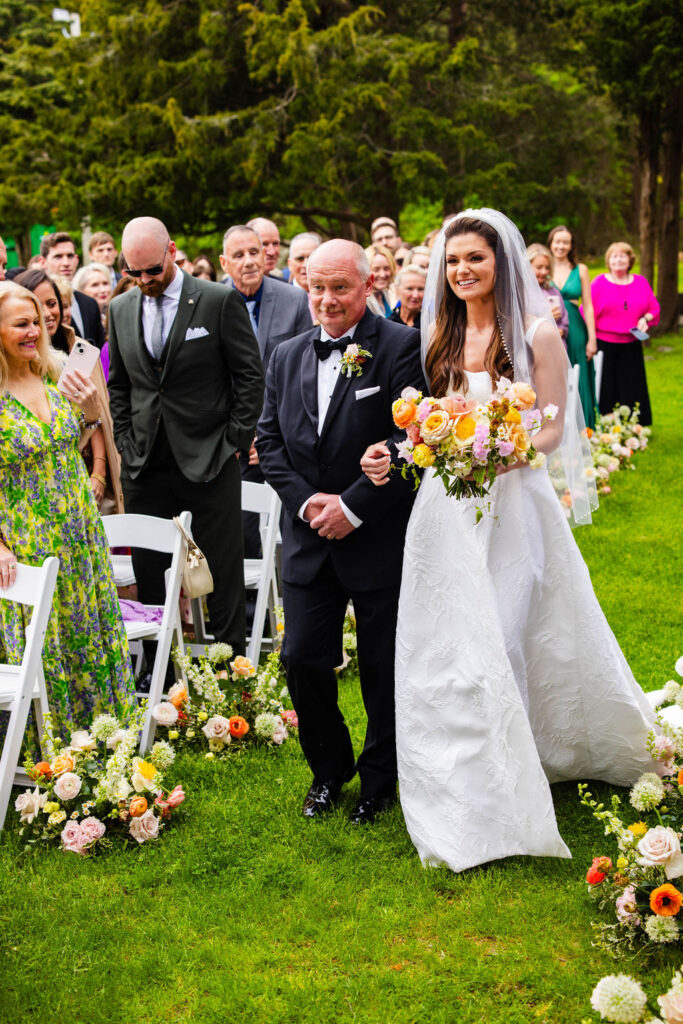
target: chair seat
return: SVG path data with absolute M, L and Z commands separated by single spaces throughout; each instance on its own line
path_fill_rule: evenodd
M 115 585 L 121 587 L 134 585 L 136 581 L 132 566 L 132 558 L 130 555 L 116 554 L 111 554 L 111 559 Z
M 17 695 L 18 685 L 21 671 L 20 666 L 1 665 L 0 668 L 0 708 L 11 703 Z
M 143 639 L 153 639 L 157 637 L 160 628 L 159 624 L 150 622 L 128 621 L 124 621 L 127 639 L 131 641 Z
M 257 588 L 263 571 L 263 559 L 244 559 L 244 572 L 245 588 L 249 589 L 253 589 Z

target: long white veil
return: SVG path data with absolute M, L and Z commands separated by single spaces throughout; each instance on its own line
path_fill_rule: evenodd
M 581 405 L 571 365 L 549 309 L 549 304 L 538 283 L 526 253 L 526 247 L 521 234 L 512 221 L 499 211 L 483 208 L 465 210 L 452 219 L 471 218 L 489 224 L 498 234 L 494 291 L 498 320 L 508 354 L 512 361 L 514 379 L 531 383 L 538 395 L 538 405 L 542 408 L 549 403 L 557 405 L 564 420 L 562 439 L 557 449 L 548 456 L 548 469 L 555 487 L 567 508 L 571 526 L 591 522 L 591 511 L 599 506 L 591 454 Z M 446 231 L 452 220 L 444 226 L 433 247 L 426 283 L 421 318 L 422 354 L 423 368 L 447 283 L 445 259 Z M 537 344 L 536 355 L 542 357 L 544 369 L 542 382 L 536 379 L 534 368 L 534 348 L 527 340 L 528 329 L 538 318 L 553 327 L 553 332 L 543 331 L 544 342 Z

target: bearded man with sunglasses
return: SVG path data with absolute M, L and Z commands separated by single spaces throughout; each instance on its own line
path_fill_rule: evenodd
M 129 274 L 139 286 L 113 299 L 109 309 L 110 397 L 116 443 L 122 459 L 121 475 L 126 511 L 169 518 L 187 509 L 192 513 L 192 533 L 207 559 L 214 578 L 214 592 L 208 598 L 211 631 L 217 640 L 229 642 L 237 655 L 245 652 L 244 588 L 239 457 L 247 458 L 262 405 L 264 380 L 260 354 L 245 304 L 234 290 L 186 274 L 175 265 L 176 247 L 163 223 L 152 217 L 139 217 L 126 224 L 121 243 Z M 134 550 L 133 564 L 141 602 L 163 605 L 166 556 Z

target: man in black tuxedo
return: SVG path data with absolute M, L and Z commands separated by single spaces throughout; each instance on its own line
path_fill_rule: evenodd
M 49 275 L 60 275 L 71 281 L 77 269 L 79 260 L 73 239 L 65 232 L 57 232 L 41 238 L 39 263 Z M 91 297 L 80 291 L 74 291 L 71 308 L 72 323 L 77 335 L 88 341 L 101 350 L 105 342 L 100 309 L 98 303 Z
M 243 551 L 241 521 L 241 482 L 237 454 L 248 457 L 262 403 L 264 378 L 259 351 L 244 304 L 234 290 L 184 274 L 174 263 L 176 248 L 164 225 L 154 218 L 140 217 L 126 224 L 121 242 L 128 269 L 139 285 L 113 300 L 110 307 L 110 398 L 116 443 L 122 457 L 121 475 L 126 511 L 169 518 L 187 508 L 192 514 L 192 532 L 207 559 L 214 578 L 214 593 L 208 597 L 211 630 L 217 640 L 229 642 L 237 654 L 245 651 Z M 145 603 L 163 604 L 165 557 L 134 551 L 133 561 L 140 599 Z
M 335 239 L 318 247 L 308 262 L 309 295 L 320 326 L 277 347 L 270 358 L 263 415 L 257 428 L 257 448 L 264 475 L 283 500 L 283 598 L 285 617 L 284 661 L 291 696 L 298 715 L 300 741 L 314 777 L 302 810 L 311 819 L 329 810 L 338 800 L 342 785 L 358 771 L 361 782 L 361 797 L 350 818 L 355 823 L 370 822 L 395 799 L 396 771 L 394 708 L 394 649 L 404 536 L 414 497 L 413 483 L 394 473 L 386 487 L 376 488 L 360 470 L 359 460 L 370 443 L 400 435 L 392 423 L 391 404 L 409 384 L 424 389 L 418 332 L 376 316 L 365 308 L 374 283 L 365 254 L 356 243 Z M 348 598 L 352 599 L 356 618 L 360 680 L 368 721 L 364 750 L 355 762 L 349 733 L 337 703 L 337 683 L 334 666 L 341 663 L 343 622 Z M 350 343 L 368 352 L 359 375 L 345 376 L 341 356 Z

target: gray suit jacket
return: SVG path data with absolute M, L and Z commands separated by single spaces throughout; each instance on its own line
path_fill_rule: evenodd
M 308 304 L 308 294 L 302 289 L 296 288 L 266 275 L 263 280 L 263 289 L 259 313 L 258 332 L 258 344 L 265 371 L 274 349 L 282 342 L 298 335 L 309 329 L 313 326 Z
M 134 479 L 143 471 L 152 450 L 162 418 L 173 454 L 183 475 L 197 483 L 213 479 L 236 450 L 248 452 L 263 402 L 264 372 L 245 304 L 233 290 L 183 274 L 183 285 L 176 316 L 159 363 L 148 354 L 144 341 L 142 325 L 142 292 L 136 287 L 112 300 L 109 313 L 110 401 L 116 444 L 122 456 L 122 472 Z

